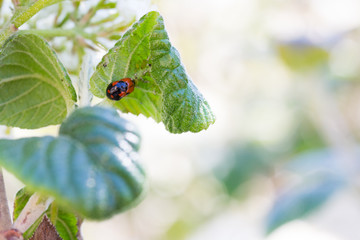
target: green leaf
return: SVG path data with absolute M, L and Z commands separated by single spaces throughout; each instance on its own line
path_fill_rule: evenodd
M 16 194 L 15 200 L 14 203 L 13 220 L 14 223 L 15 221 L 18 217 L 28 201 L 32 194 L 30 194 L 26 188 L 21 188 Z
M 214 169 L 214 173 L 217 179 L 223 184 L 225 189 L 230 196 L 241 196 L 247 195 L 247 184 L 250 180 L 256 176 L 260 175 L 264 175 L 269 172 L 271 167 L 270 163 L 273 163 L 274 155 L 262 147 L 256 144 L 252 143 L 243 143 L 241 144 L 233 144 L 228 147 L 223 155 L 223 159 L 216 165 Z
M 76 99 L 76 94 L 69 77 L 66 71 L 55 54 L 44 40 L 36 35 L 25 33 L 19 33 L 10 38 L 5 44 L 0 54 L 0 123 L 9 126 L 32 129 L 61 123 L 67 115 L 74 107 L 74 102 Z
M 116 102 L 110 101 L 114 106 L 124 112 L 130 112 L 137 115 L 142 114 L 147 117 L 151 117 L 158 122 L 162 121 L 169 132 L 176 133 L 180 133 L 188 131 L 197 132 L 208 128 L 210 124 L 214 123 L 215 118 L 207 102 L 190 79 L 181 63 L 178 51 L 171 44 L 164 26 L 163 19 L 157 12 L 150 12 L 144 16 L 128 31 L 124 35 L 108 53 L 103 58 L 90 80 L 91 90 L 96 97 L 105 98 L 105 92 L 106 88 L 110 82 L 129 77 L 135 80 L 135 91 L 130 95 Z
M 107 218 L 114 214 L 125 210 L 136 204 L 140 199 L 145 179 L 144 173 L 137 160 L 137 152 L 139 145 L 139 137 L 134 128 L 130 123 L 119 117 L 114 109 L 95 107 L 77 109 L 61 126 L 59 136 L 55 137 L 27 138 L 15 140 L 0 140 L 0 164 L 20 179 L 32 190 L 55 197 L 58 204 L 87 218 L 100 219 Z
M 319 131 L 320 131 L 310 119 L 301 111 L 296 117 L 295 123 L 296 127 L 294 128 L 292 132 L 289 132 L 290 137 L 287 141 L 293 144 L 292 151 L 294 154 L 298 154 L 302 152 L 307 152 L 313 149 L 318 149 L 327 146 L 326 140 L 324 139 Z
M 60 209 L 54 201 L 49 207 L 48 210 L 44 212 L 50 220 L 53 225 L 55 226 L 56 230 L 60 236 L 64 240 L 73 240 L 77 239 L 77 234 L 78 230 L 77 225 L 77 218 L 74 214 L 67 211 L 61 208 Z M 32 194 L 28 190 L 27 188 L 23 188 L 17 192 L 14 204 L 14 212 L 13 217 L 14 221 L 15 221 L 25 206 Z M 44 217 L 42 214 L 33 225 L 25 232 L 24 237 L 26 240 L 32 236 Z
M 77 231 L 78 233 L 77 223 L 78 219 L 77 218 L 74 214 L 62 209 L 58 207 L 56 203 L 52 203 L 47 212 L 46 213 L 51 222 L 55 227 L 57 232 L 62 239 L 65 240 L 76 240 L 77 238 Z
M 291 70 L 301 72 L 313 71 L 318 69 L 325 65 L 329 58 L 329 54 L 323 47 L 309 41 L 299 42 L 292 42 L 280 43 L 277 48 L 280 58 Z
M 343 180 L 336 175 L 327 172 L 323 172 L 304 177 L 304 181 L 281 194 L 276 200 L 267 216 L 266 223 L 266 229 L 269 234 L 271 232 L 280 226 L 290 221 L 307 216 L 308 215 L 321 207 L 343 184 Z

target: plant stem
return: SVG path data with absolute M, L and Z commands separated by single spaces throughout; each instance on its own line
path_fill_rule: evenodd
M 85 32 L 81 30 L 76 28 L 72 29 L 67 29 L 56 28 L 52 29 L 46 29 L 42 30 L 38 29 L 26 30 L 22 30 L 22 32 L 27 32 L 40 35 L 46 38 L 59 37 L 57 36 L 72 37 L 81 36 L 87 39 L 93 40 L 96 39 L 96 34 L 90 34 Z
M 28 20 L 42 9 L 46 7 L 61 1 L 62 0 L 39 0 L 35 2 L 30 6 L 23 12 L 12 21 L 12 25 L 13 23 L 15 27 L 18 28 L 23 24 L 28 21 Z
M 2 46 L 4 41 L 15 31 L 23 24 L 26 22 L 37 13 L 42 9 L 53 4 L 63 1 L 64 0 L 37 0 L 24 11 L 20 13 L 17 17 L 12 20 L 10 24 L 5 27 L 3 31 L 0 32 L 0 47 Z
M 58 213 L 58 208 L 57 204 L 53 203 L 51 206 L 50 210 L 51 212 L 51 218 L 49 220 L 53 223 L 57 221 Z
M 4 30 L 0 32 L 0 48 L 3 44 L 3 42 L 14 32 L 9 28 L 8 28 L 4 29 Z
M 18 230 L 23 233 L 45 212 L 53 200 L 53 199 L 49 198 L 45 198 L 45 199 L 41 197 L 36 193 L 32 195 L 27 203 L 16 220 L 13 225 L 13 228 Z
M 93 67 L 94 65 L 89 51 L 85 56 L 81 66 L 81 69 L 78 84 L 78 102 L 80 107 L 90 106 L 91 101 L 93 96 L 89 89 L 90 89 L 89 82 L 91 74 L 92 76 L 93 71 Z
M 91 8 L 89 12 L 83 16 L 81 20 L 80 21 L 80 25 L 84 26 L 84 27 L 88 26 L 92 17 L 96 14 L 97 10 L 101 8 L 101 6 L 107 1 L 105 0 L 100 0 L 97 5 L 93 8 Z
M 8 230 L 10 229 L 12 224 L 9 210 L 8 203 L 6 195 L 4 181 L 2 169 L 0 167 L 0 231 Z

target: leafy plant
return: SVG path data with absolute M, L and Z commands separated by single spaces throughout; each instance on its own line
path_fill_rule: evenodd
M 93 19 L 98 10 L 116 9 L 117 3 L 105 0 L 100 0 L 83 14 L 79 11 L 82 1 L 67 2 L 59 0 L 19 0 L 14 2 L 13 14 L 2 28 L 0 35 L 0 124 L 12 127 L 36 129 L 50 125 L 60 124 L 58 136 L 50 136 L 0 140 L 0 165 L 20 179 L 27 187 L 19 191 L 15 200 L 13 224 L 8 214 L 4 189 L 0 187 L 0 230 L 5 237 L 12 236 L 18 239 L 42 239 L 41 235 L 44 231 L 53 233 L 51 239 L 80 239 L 79 228 L 83 218 L 96 219 L 106 219 L 133 206 L 143 198 L 146 177 L 138 158 L 140 137 L 133 125 L 119 116 L 117 110 L 138 115 L 142 114 L 164 124 L 167 130 L 173 133 L 198 132 L 208 128 L 215 120 L 208 104 L 186 73 L 177 51 L 170 43 L 162 18 L 158 12 L 149 12 L 122 35 L 131 22 L 117 22 L 120 13 L 111 14 L 101 19 Z M 100 41 L 119 39 L 114 46 L 105 55 L 90 78 L 86 78 L 85 69 L 80 73 L 80 68 L 86 51 L 95 50 L 97 45 L 103 45 Z M 72 49 L 66 53 L 76 55 L 79 65 L 70 69 L 65 68 L 57 56 L 57 52 L 67 52 L 66 48 L 53 49 L 43 37 L 48 38 L 49 42 L 56 36 L 66 36 L 72 44 Z M 124 78 L 130 78 L 136 83 L 134 92 L 119 101 L 106 100 L 106 89 L 109 84 Z M 51 4 L 57 7 L 53 27 L 46 30 L 36 28 L 36 23 L 30 20 L 35 14 Z M 91 93 L 104 100 L 97 106 L 91 106 Z M 69 71 L 74 75 L 82 75 L 74 88 L 74 79 L 70 79 Z M 17 30 L 23 23 L 28 23 L 30 30 Z M 75 27 L 71 29 L 65 27 L 68 22 L 72 22 Z

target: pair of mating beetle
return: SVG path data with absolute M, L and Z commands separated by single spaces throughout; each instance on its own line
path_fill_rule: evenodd
M 110 100 L 114 100 L 116 101 L 121 99 L 127 95 L 134 91 L 134 87 L 135 83 L 131 78 L 126 78 L 116 81 L 113 82 L 109 84 L 106 90 L 106 94 L 107 96 Z

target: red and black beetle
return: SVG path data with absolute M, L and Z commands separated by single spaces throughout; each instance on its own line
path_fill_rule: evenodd
M 109 99 L 112 100 L 119 100 L 134 91 L 135 82 L 130 78 L 125 78 L 118 81 L 115 81 L 109 84 L 106 90 L 106 94 Z

